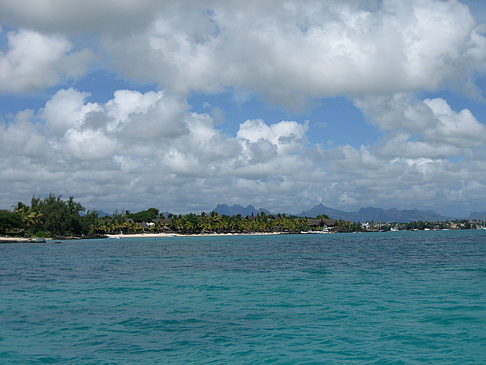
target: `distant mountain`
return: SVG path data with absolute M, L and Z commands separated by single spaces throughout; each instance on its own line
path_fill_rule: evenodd
M 348 221 L 361 222 L 371 221 L 382 222 L 406 222 L 422 220 L 425 221 L 440 221 L 449 220 L 450 218 L 441 215 L 431 210 L 423 211 L 415 209 L 411 210 L 385 209 L 369 207 L 360 209 L 356 212 L 347 212 L 327 207 L 321 204 L 320 204 L 307 211 L 300 213 L 299 216 L 315 217 L 322 214 L 326 214 L 333 219 L 340 219 Z
M 244 217 L 253 215 L 257 215 L 262 212 L 265 212 L 266 214 L 270 214 L 268 210 L 262 209 L 255 209 L 252 205 L 248 205 L 246 208 L 242 206 L 237 204 L 229 206 L 225 204 L 218 204 L 214 211 L 220 215 L 224 215 L 231 216 L 239 214 Z
M 98 215 L 98 217 L 112 216 L 112 214 L 110 213 L 105 212 L 100 210 L 94 209 L 93 211 L 97 213 Z M 80 212 L 79 211 L 80 216 L 85 216 L 91 209 L 87 210 L 84 211 Z
M 425 210 L 425 211 L 416 209 L 408 210 L 399 210 L 394 208 L 385 210 L 386 209 L 374 208 L 370 207 L 368 208 L 362 208 L 357 212 L 361 219 L 361 222 L 364 218 L 367 221 L 373 220 L 373 221 L 396 222 L 406 222 L 422 220 L 423 221 L 442 221 L 449 220 L 452 218 L 443 216 L 431 210 Z
M 472 220 L 486 220 L 486 212 L 472 212 L 470 216 L 465 218 L 465 219 Z
M 346 217 L 348 217 L 353 213 L 349 213 L 328 207 L 325 206 L 321 204 L 319 204 L 307 211 L 301 212 L 303 213 L 298 214 L 298 216 L 305 217 L 316 217 L 323 214 L 328 215 L 330 218 L 335 219 L 351 220 Z
M 96 211 L 98 215 L 98 217 L 112 216 L 112 213 L 108 213 L 104 211 L 100 210 L 96 210 Z

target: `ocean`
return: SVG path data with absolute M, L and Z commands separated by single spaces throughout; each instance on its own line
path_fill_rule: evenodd
M 486 364 L 486 230 L 305 235 L 186 237 L 88 240 L 43 244 L 20 243 L 0 245 L 0 363 L 125 364 L 251 364 Z

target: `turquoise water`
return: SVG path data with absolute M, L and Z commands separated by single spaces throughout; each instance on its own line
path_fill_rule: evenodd
M 473 364 L 486 363 L 486 231 L 442 231 L 319 235 L 250 236 L 67 241 L 56 244 L 0 244 L 0 363 L 231 363 L 420 364 L 424 363 Z

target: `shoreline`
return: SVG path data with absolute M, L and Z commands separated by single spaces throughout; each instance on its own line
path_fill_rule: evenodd
M 183 237 L 212 237 L 235 236 L 257 236 L 280 235 L 297 234 L 301 235 L 312 234 L 312 235 L 335 234 L 340 232 L 318 231 L 308 231 L 304 232 L 262 232 L 240 233 L 195 233 L 191 234 L 171 233 L 141 233 L 119 234 L 108 234 L 98 237 L 62 237 L 50 238 L 46 237 L 44 242 L 43 238 L 23 237 L 12 237 L 0 236 L 0 244 L 17 243 L 46 243 L 45 241 L 49 242 L 56 241 L 95 239 L 113 239 L 136 238 L 160 238 Z M 346 232 L 349 233 L 371 233 L 369 232 Z
M 142 233 L 120 234 L 107 234 L 102 237 L 97 237 L 100 239 L 113 239 L 136 238 L 159 238 L 182 237 L 207 237 L 230 236 L 259 236 L 276 235 L 299 234 L 329 234 L 332 232 L 312 231 L 307 232 L 295 232 L 291 233 L 287 232 L 262 232 L 240 233 L 195 233 L 191 234 L 169 233 Z M 0 244 L 7 243 L 44 243 L 41 238 L 11 237 L 0 236 Z M 63 240 L 73 240 L 94 239 L 94 237 L 64 237 L 62 238 L 45 238 L 46 241 Z
M 110 239 L 136 238 L 141 238 L 176 237 L 200 237 L 231 236 L 238 236 L 268 235 L 272 235 L 289 234 L 285 232 L 254 232 L 252 233 L 197 233 L 191 234 L 169 233 L 150 233 L 128 234 L 107 234 L 106 237 Z
M 43 243 L 43 239 L 41 238 L 36 238 L 16 237 L 9 237 L 1 236 L 0 239 L 0 244 L 7 243 Z M 51 240 L 53 240 L 50 238 L 45 238 L 46 241 Z
M 285 232 L 255 232 L 251 233 L 199 233 L 191 234 L 169 233 L 151 233 L 117 234 L 108 234 L 103 237 L 97 237 L 100 239 L 113 239 L 136 238 L 159 238 L 182 237 L 198 237 L 233 236 L 243 236 L 272 235 L 289 234 Z M 41 238 L 11 237 L 0 236 L 0 244 L 15 243 L 44 243 Z M 75 240 L 92 239 L 95 237 L 64 237 L 62 238 L 45 238 L 45 241 L 64 240 L 68 240 L 70 241 Z

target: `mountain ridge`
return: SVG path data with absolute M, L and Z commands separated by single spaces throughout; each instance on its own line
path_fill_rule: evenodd
M 365 222 L 369 221 L 407 223 L 413 221 L 445 221 L 453 219 L 439 214 L 432 210 L 406 209 L 402 210 L 395 208 L 386 209 L 371 207 L 361 207 L 358 211 L 348 212 L 325 206 L 322 204 L 318 204 L 308 210 L 295 215 L 302 217 L 316 217 L 323 214 L 328 216 L 332 219 L 356 222 Z M 229 205 L 218 203 L 217 207 L 213 211 L 219 214 L 231 216 L 239 214 L 245 216 L 257 215 L 263 212 L 267 214 L 272 214 L 266 209 L 261 208 L 257 209 L 251 205 L 244 207 L 237 204 Z M 486 213 L 474 213 L 481 216 L 483 214 L 486 216 Z
M 368 207 L 361 208 L 357 211 L 353 212 L 348 212 L 324 206 L 321 203 L 308 210 L 297 215 L 303 217 L 314 217 L 321 214 L 325 214 L 334 219 L 358 222 L 375 221 L 388 222 L 407 223 L 411 221 L 416 221 L 420 220 L 427 221 L 446 221 L 452 219 L 452 218 L 441 215 L 432 210 L 420 210 L 416 209 L 406 210 L 400 210 L 395 208 L 387 209 Z
M 472 220 L 486 220 L 486 212 L 473 212 L 465 219 Z
M 239 214 L 244 217 L 253 215 L 257 215 L 263 212 L 267 214 L 271 214 L 268 210 L 264 209 L 257 209 L 250 205 L 246 207 L 236 204 L 231 205 L 222 204 L 218 203 L 217 207 L 213 211 L 221 215 L 233 216 Z

